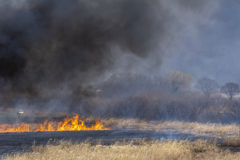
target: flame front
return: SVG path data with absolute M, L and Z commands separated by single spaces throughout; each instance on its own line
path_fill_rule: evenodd
M 29 124 L 25 123 L 23 123 L 19 126 L 14 127 L 7 124 L 4 124 L 0 125 L 0 133 L 20 132 L 40 132 L 59 131 L 76 131 L 95 130 L 110 130 L 110 128 L 104 128 L 102 122 L 100 122 L 96 121 L 96 124 L 94 126 L 88 127 L 85 126 L 84 121 L 80 120 L 79 119 L 79 115 L 76 115 L 74 119 L 72 118 L 68 118 L 64 119 L 64 121 L 58 123 L 56 128 L 53 127 L 54 123 L 50 121 L 51 122 L 46 121 L 37 128 L 32 130 Z

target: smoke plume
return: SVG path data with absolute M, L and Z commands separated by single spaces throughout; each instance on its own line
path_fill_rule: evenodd
M 166 48 L 171 46 L 171 45 L 184 27 L 186 15 L 179 16 L 182 10 L 190 10 L 189 13 L 199 13 L 205 8 L 207 1 L 205 0 L 195 3 L 189 0 L 172 1 L 158 0 L 50 0 L 30 0 L 14 1 L 0 2 L 0 74 L 2 86 L 2 93 L 12 96 L 18 95 L 22 95 L 26 98 L 44 97 L 63 94 L 61 90 L 67 88 L 67 91 L 72 92 L 76 86 L 81 86 L 95 81 L 101 77 L 107 72 L 113 72 L 113 68 L 117 68 L 116 64 L 123 63 L 118 61 L 118 57 L 128 56 L 140 58 L 142 61 L 152 59 L 156 60 L 157 65 L 161 65 L 162 59 L 167 55 Z M 140 64 L 134 61 L 134 67 L 137 68 Z M 113 48 L 118 48 L 119 52 L 114 52 Z

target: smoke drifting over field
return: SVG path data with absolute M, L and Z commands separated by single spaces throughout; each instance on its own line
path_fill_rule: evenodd
M 216 1 L 207 2 L 209 0 L 196 1 L 184 0 L 176 1 L 154 0 L 146 1 L 148 0 L 94 0 L 90 1 L 82 0 L 29 0 L 15 1 L 11 1 L 0 1 L 0 65 L 1 89 L 3 95 L 9 95 L 6 97 L 24 96 L 25 98 L 48 97 L 62 95 L 74 95 L 76 87 L 92 83 L 102 77 L 107 73 L 112 73 L 116 70 L 118 71 L 128 66 L 128 70 L 137 70 L 142 68 L 151 72 L 150 68 L 154 67 L 159 68 L 165 56 L 171 55 L 178 48 L 172 45 L 179 45 L 178 41 L 179 36 L 187 29 L 193 32 L 196 25 L 206 23 L 216 7 L 208 8 L 209 5 L 216 6 Z M 64 92 L 58 92 L 64 90 Z
M 135 0 L 129 1 L 110 1 L 106 0 L 102 1 L 98 1 L 58 0 L 27 0 L 24 7 L 18 8 L 6 5 L 1 5 L 1 11 L 3 16 L 0 23 L 1 42 L 0 74 L 3 78 L 18 82 L 20 77 L 30 85 L 35 85 L 41 83 L 47 83 L 47 85 L 54 86 L 67 82 L 83 83 L 95 78 L 102 74 L 105 70 L 109 70 L 115 64 L 111 59 L 114 53 L 110 52 L 111 46 L 118 46 L 123 52 L 127 52 L 142 57 L 146 57 L 150 55 L 152 50 L 157 47 L 159 43 L 169 36 L 167 32 L 166 24 L 170 21 L 168 11 L 161 9 L 161 3 L 155 0 L 151 1 L 139 1 Z M 164 13 L 166 16 L 158 16 Z
M 222 85 L 228 82 L 240 83 L 240 77 L 238 72 L 240 68 L 239 62 L 240 30 L 239 31 L 240 23 L 240 19 L 239 17 L 240 13 L 239 9 L 240 5 L 239 1 L 229 0 L 231 1 L 220 0 L 218 4 L 218 9 L 216 10 L 214 9 L 214 5 L 208 5 L 208 11 L 216 11 L 211 15 L 211 19 L 205 23 L 208 25 L 200 25 L 194 34 L 187 34 L 182 37 L 182 48 L 173 56 L 163 63 L 162 67 L 168 71 L 174 70 L 178 70 L 192 75 L 196 79 L 204 76 L 213 78 L 217 81 Z M 195 19 L 199 21 L 199 18 Z

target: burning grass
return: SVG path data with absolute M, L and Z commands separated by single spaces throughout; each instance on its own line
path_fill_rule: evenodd
M 75 119 L 71 118 L 67 118 L 60 122 L 56 122 L 46 121 L 42 124 L 36 124 L 32 123 L 28 124 L 23 123 L 19 125 L 10 125 L 4 124 L 0 125 L 0 133 L 13 132 L 34 132 L 57 131 L 66 131 L 89 130 L 100 130 L 119 129 L 144 130 L 157 131 L 157 132 L 174 131 L 178 131 L 182 133 L 188 133 L 197 135 L 208 136 L 213 136 L 217 138 L 236 137 L 240 137 L 240 125 L 236 124 L 232 124 L 226 125 L 219 123 L 202 123 L 194 122 L 172 121 L 148 121 L 137 119 L 118 119 L 114 118 L 102 119 L 94 124 L 95 119 L 91 117 L 83 118 L 85 121 L 78 119 L 78 114 Z M 93 125 L 86 128 L 85 122 Z
M 36 160 L 49 159 L 57 159 L 61 160 L 70 159 L 89 159 L 87 160 L 96 159 L 127 159 L 131 160 L 138 159 L 138 160 L 145 159 L 155 159 L 178 160 L 182 159 L 187 160 L 195 159 L 199 160 L 208 159 L 218 160 L 239 159 L 240 155 L 238 149 L 240 146 L 240 126 L 236 124 L 227 125 L 212 123 L 206 123 L 206 124 L 194 122 L 166 121 L 163 122 L 159 121 L 147 121 L 136 119 L 119 119 L 112 118 L 108 119 L 102 119 L 103 125 L 112 129 L 135 129 L 140 130 L 165 131 L 179 131 L 183 133 L 189 133 L 199 135 L 209 135 L 223 138 L 222 141 L 199 140 L 193 141 L 186 140 L 172 141 L 152 141 L 138 140 L 126 142 L 117 142 L 110 145 L 106 145 L 99 143 L 94 144 L 89 142 L 74 143 L 70 142 L 54 142 L 45 146 L 32 146 L 30 150 L 26 152 L 20 152 L 4 155 L 0 160 L 28 160 L 32 159 Z M 84 120 L 87 122 L 93 121 L 93 118 L 89 117 Z
M 198 140 L 194 142 L 188 141 L 163 141 L 165 142 L 152 141 L 148 142 L 143 140 L 137 140 L 139 141 L 121 142 L 117 142 L 111 145 L 91 144 L 88 142 L 74 144 L 70 142 L 56 142 L 57 144 L 48 145 L 44 146 L 32 146 L 31 151 L 22 153 L 16 153 L 8 155 L 3 156 L 0 160 L 29 160 L 56 159 L 60 160 L 71 159 L 86 159 L 91 160 L 100 159 L 124 159 L 133 160 L 158 159 L 175 160 L 182 159 L 187 160 L 196 159 L 200 160 L 207 159 L 226 160 L 230 159 L 235 160 L 239 159 L 240 153 L 234 153 L 227 149 L 227 150 L 220 149 L 216 143 L 202 140 Z
M 114 118 L 102 119 L 100 122 L 96 121 L 96 123 L 90 127 L 85 127 L 85 122 L 93 124 L 92 122 L 95 122 L 95 119 L 91 117 L 85 118 L 83 122 L 83 120 L 79 120 L 77 115 L 75 119 L 71 118 L 67 118 L 62 121 L 57 123 L 55 122 L 48 122 L 46 121 L 42 124 L 27 124 L 23 123 L 19 125 L 8 125 L 6 124 L 0 125 L 0 133 L 13 132 L 35 132 L 40 131 L 38 132 L 53 131 L 65 131 L 88 130 L 100 130 L 119 129 L 124 129 L 145 130 L 158 131 L 162 132 L 167 131 L 178 131 L 184 133 L 189 133 L 197 135 L 208 135 L 218 137 L 231 136 L 240 137 L 240 125 L 236 124 L 232 124 L 226 125 L 219 123 L 202 123 L 194 122 L 172 121 L 148 121 L 137 119 L 118 119 Z
M 49 121 L 51 122 L 46 121 L 42 124 L 38 125 L 39 126 L 35 129 L 34 130 L 32 126 L 36 126 L 37 125 L 32 125 L 25 123 L 20 124 L 22 125 L 12 125 L 4 124 L 0 125 L 0 133 L 20 132 L 36 132 L 61 131 L 74 131 L 93 130 L 109 130 L 109 128 L 104 128 L 102 122 L 100 122 L 96 121 L 96 124 L 90 127 L 86 127 L 85 123 L 77 117 L 79 117 L 79 115 L 77 115 L 73 118 L 67 118 L 60 122 L 56 124 L 54 124 L 54 122 Z

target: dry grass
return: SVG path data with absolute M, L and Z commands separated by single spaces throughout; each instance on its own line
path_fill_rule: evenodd
M 219 160 L 235 160 L 240 159 L 240 153 L 233 153 L 228 150 L 222 150 L 218 148 L 216 144 L 201 140 L 198 140 L 194 142 L 186 141 L 169 141 L 161 142 L 153 141 L 149 142 L 143 141 L 139 141 L 124 143 L 117 142 L 113 145 L 108 146 L 99 144 L 97 145 L 92 145 L 88 142 L 76 144 L 69 142 L 59 142 L 59 144 L 55 145 L 37 146 L 33 146 L 31 152 L 19 153 L 4 156 L 1 160 L 57 160 L 69 160 L 76 159 L 97 160 L 95 159 L 102 160 L 108 159 L 110 160 L 114 159 L 115 160 L 136 160 L 154 160 L 158 159 L 165 160 L 178 160 L 182 159 L 187 160 L 195 159 L 200 160 L 206 159 Z
M 194 122 L 172 121 L 148 121 L 137 119 L 122 119 L 111 118 L 107 119 L 98 119 L 103 122 L 104 126 L 104 128 L 117 129 L 122 129 L 141 130 L 145 130 L 161 132 L 170 131 L 177 131 L 183 133 L 188 133 L 197 135 L 202 136 L 210 136 L 218 138 L 236 137 L 240 137 L 240 125 L 236 124 L 233 124 L 225 125 L 218 123 L 202 123 Z M 91 117 L 80 117 L 82 118 L 79 118 L 84 120 L 87 127 L 89 127 L 95 124 L 95 118 Z M 31 128 L 35 129 L 39 127 L 39 124 L 34 123 L 30 123 L 30 128 Z M 56 127 L 57 123 L 58 122 L 54 122 L 53 126 Z
M 215 123 L 206 123 L 206 124 L 194 122 L 185 122 L 173 121 L 169 121 L 161 123 L 154 128 L 157 130 L 165 130 L 172 129 L 179 130 L 183 132 L 186 132 L 201 135 L 205 135 L 209 134 L 217 136 L 232 135 L 230 136 L 236 135 L 234 136 L 239 136 L 240 130 L 240 126 L 235 124 L 228 125 L 224 125 Z
M 240 125 L 234 124 L 226 125 L 214 123 L 209 123 L 203 124 L 205 123 L 191 122 L 171 121 L 163 121 L 165 122 L 157 121 L 147 121 L 135 119 L 120 119 L 110 118 L 112 119 L 108 119 L 102 120 L 106 127 L 110 127 L 112 129 L 134 129 L 143 130 L 164 131 L 179 131 L 183 133 L 189 133 L 199 135 L 209 135 L 218 137 L 227 136 L 232 136 L 239 137 L 240 131 Z
M 238 137 L 233 137 L 235 136 L 231 137 L 225 138 L 221 144 L 221 146 L 234 147 L 240 147 L 240 138 Z
M 105 127 L 109 127 L 112 129 L 133 129 L 142 130 L 165 131 L 179 131 L 183 133 L 189 133 L 199 135 L 209 135 L 222 138 L 224 139 L 220 145 L 214 142 L 199 140 L 193 142 L 189 141 L 167 141 L 163 142 L 153 141 L 148 142 L 139 140 L 138 141 L 124 142 L 117 142 L 113 145 L 91 144 L 87 142 L 75 144 L 68 142 L 57 142 L 53 145 L 39 146 L 33 146 L 30 152 L 16 153 L 2 157 L 1 160 L 53 160 L 57 159 L 60 160 L 83 159 L 91 160 L 100 159 L 112 159 L 116 160 L 120 159 L 137 160 L 157 159 L 166 160 L 178 160 L 182 159 L 187 160 L 195 159 L 200 160 L 206 159 L 215 160 L 240 160 L 240 152 L 234 153 L 225 148 L 240 147 L 240 126 L 236 124 L 227 125 L 211 123 L 206 123 L 206 124 L 194 122 L 166 121 L 163 122 L 159 121 L 147 121 L 136 119 L 118 119 L 113 118 L 109 119 L 101 119 Z M 92 118 L 87 118 L 85 122 L 91 122 L 95 120 Z M 224 150 L 219 148 L 224 147 Z

